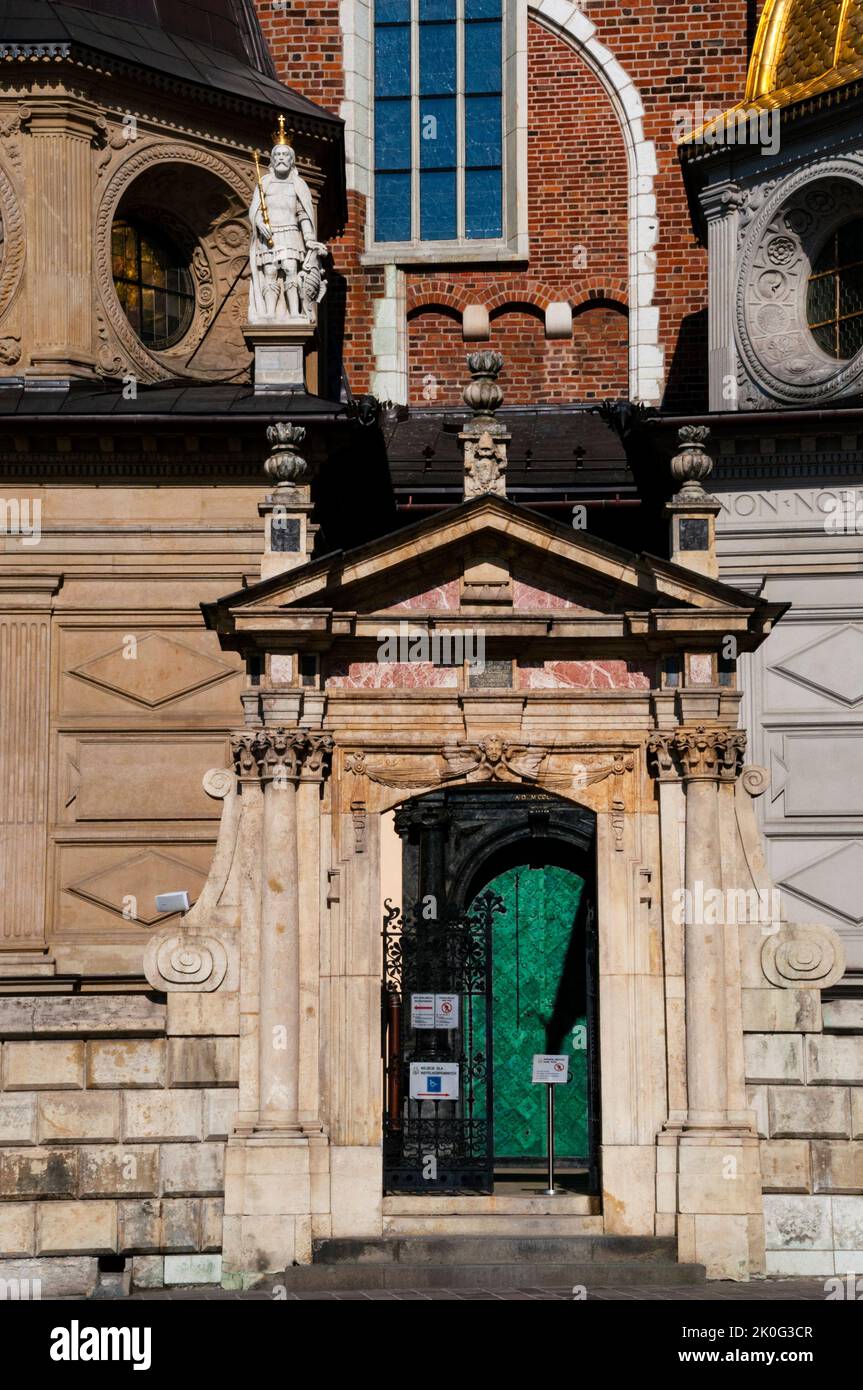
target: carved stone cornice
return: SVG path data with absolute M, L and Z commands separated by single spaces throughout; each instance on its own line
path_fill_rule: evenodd
M 734 781 L 741 772 L 746 745 L 746 733 L 737 730 L 699 725 L 694 728 L 680 728 L 671 731 L 654 733 L 649 740 L 647 752 L 651 774 L 660 781 L 681 779 L 686 782 L 703 780 Z
M 264 728 L 253 732 L 243 732 L 232 738 L 232 753 L 237 774 L 241 781 L 323 781 L 330 769 L 334 739 L 329 735 L 300 729 Z

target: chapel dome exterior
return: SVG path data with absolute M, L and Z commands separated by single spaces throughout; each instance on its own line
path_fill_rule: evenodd
M 863 9 L 857 0 L 767 0 L 761 19 L 749 69 L 746 93 L 747 102 L 757 101 L 760 105 L 787 105 L 810 96 L 841 87 L 863 75 Z

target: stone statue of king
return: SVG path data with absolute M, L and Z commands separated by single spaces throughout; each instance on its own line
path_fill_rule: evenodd
M 249 316 L 250 323 L 298 320 L 314 322 L 316 306 L 324 296 L 326 284 L 320 263 L 328 248 L 316 238 L 315 212 L 309 187 L 297 171 L 294 151 L 285 130 L 285 117 L 280 115 L 267 173 L 261 174 L 259 167 L 257 184 L 248 213 L 251 222 Z

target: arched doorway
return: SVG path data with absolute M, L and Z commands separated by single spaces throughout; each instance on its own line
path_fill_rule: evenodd
M 403 846 L 403 910 L 385 924 L 384 1050 L 385 1054 L 384 1181 L 388 1192 L 490 1192 L 507 1172 L 541 1170 L 546 1157 L 545 1088 L 531 1083 L 533 1054 L 565 1051 L 570 1057 L 570 1083 L 557 1093 L 556 1147 L 563 1167 L 586 1169 L 592 1191 L 598 1190 L 598 1078 L 595 927 L 594 815 L 590 810 L 519 784 L 453 787 L 406 802 L 395 815 Z M 436 1094 L 421 1087 L 419 1074 L 438 1074 Z M 446 1027 L 440 1010 L 445 1005 L 453 1022 Z

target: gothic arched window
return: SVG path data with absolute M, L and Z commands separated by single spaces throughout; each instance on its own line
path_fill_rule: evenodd
M 504 59 L 506 46 L 504 0 L 375 0 L 374 93 L 374 241 L 403 244 L 502 241 L 505 235 L 504 165 L 508 115 L 504 108 Z
M 195 303 L 193 280 L 184 254 L 162 235 L 139 223 L 117 218 L 112 228 L 112 261 L 114 285 L 120 303 L 132 327 L 145 346 L 154 351 L 163 351 L 180 341 L 188 329 L 194 313 Z

